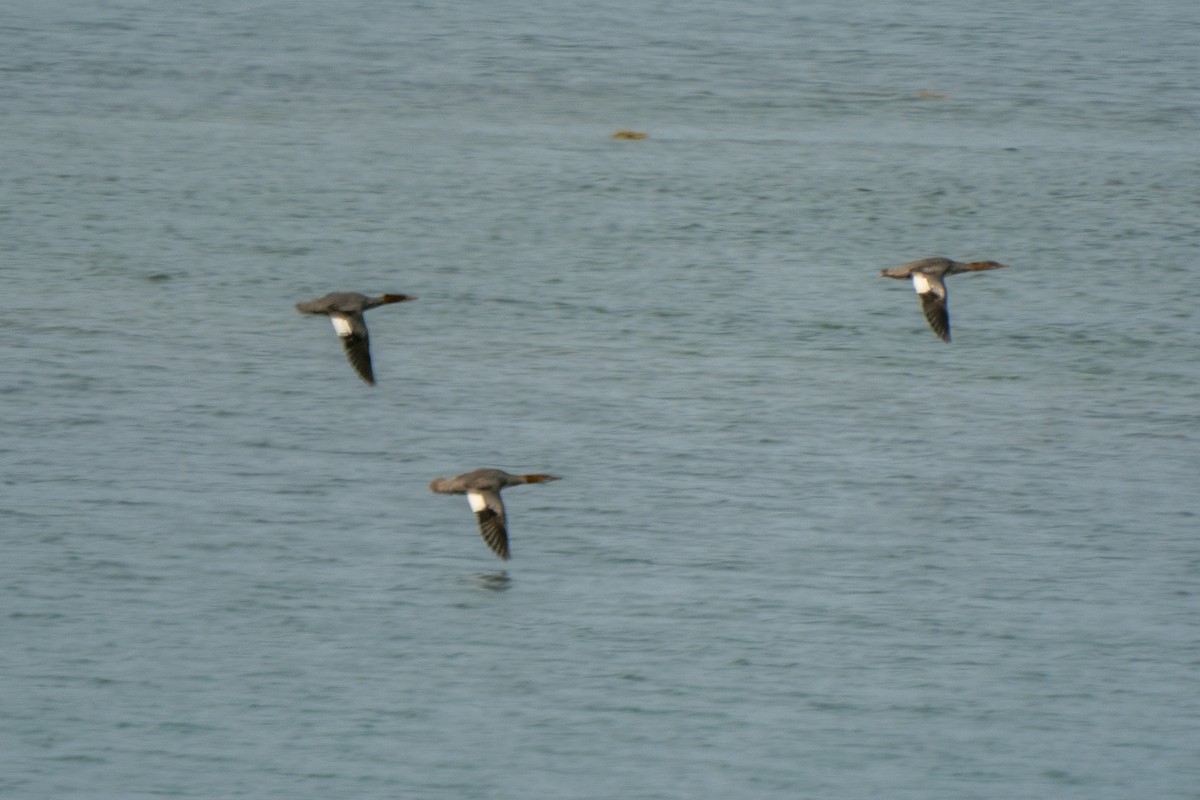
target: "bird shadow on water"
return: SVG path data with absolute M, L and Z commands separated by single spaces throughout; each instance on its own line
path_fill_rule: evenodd
M 505 591 L 511 587 L 511 580 L 507 572 L 503 571 L 488 573 L 479 573 L 474 576 L 475 587 L 495 592 L 500 592 Z

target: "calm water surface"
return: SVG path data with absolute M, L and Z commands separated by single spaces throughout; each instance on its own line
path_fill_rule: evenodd
M 0 29 L 4 314 L 1 319 L 0 795 L 7 797 L 516 798 L 1199 798 L 1200 367 L 1195 293 L 1200 195 L 1198 15 L 1191 2 L 1067 3 L 1044 9 L 938 2 L 900 11 L 886 3 L 610 4 L 567 10 L 554 3 L 211 3 L 186 10 L 129 2 L 15 3 Z M 429 479 L 486 465 L 564 475 L 562 482 L 507 491 L 514 560 L 502 564 L 483 547 L 464 499 L 428 493 Z M 331 290 L 416 293 L 420 301 L 370 312 L 377 388 L 355 379 L 327 322 L 297 315 L 291 305 Z M 879 268 L 933 254 L 1008 262 L 1011 269 L 951 279 L 953 346 L 930 333 L 910 286 L 876 278 Z M 649 131 L 645 141 L 612 141 L 619 128 Z

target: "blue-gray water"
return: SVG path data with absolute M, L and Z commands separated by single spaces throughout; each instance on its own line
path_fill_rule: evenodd
M 103 2 L 9 2 L 0 31 L 0 218 L 4 313 L 0 319 L 0 796 L 19 798 L 1066 798 L 1200 798 L 1200 317 L 1197 302 L 1200 202 L 1200 16 L 1191 0 L 1120 3 L 729 3 Z M 564 481 L 507 491 L 514 556 L 506 565 L 487 552 L 464 499 L 430 494 L 429 479 L 486 465 L 564 475 Z M 327 321 L 297 314 L 292 304 L 332 290 L 416 293 L 420 301 L 369 312 L 378 387 L 356 380 Z M 932 335 L 909 284 L 878 279 L 878 269 L 928 255 L 1006 261 L 1010 269 L 951 278 L 952 346 Z M 620 128 L 648 131 L 645 141 L 611 140 Z

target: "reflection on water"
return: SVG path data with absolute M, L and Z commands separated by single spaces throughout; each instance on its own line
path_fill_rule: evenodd
M 511 584 L 511 579 L 506 571 L 491 573 L 480 573 L 475 576 L 476 585 L 480 588 L 498 592 L 507 590 Z

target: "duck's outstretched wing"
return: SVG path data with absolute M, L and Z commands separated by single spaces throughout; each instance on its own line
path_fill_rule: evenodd
M 920 298 L 924 315 L 934 332 L 945 342 L 951 342 L 950 327 L 947 305 L 947 292 L 944 284 L 940 279 L 925 275 L 919 272 L 913 272 L 912 277 L 914 287 Z
M 375 384 L 369 348 L 369 335 L 362 314 L 331 313 L 330 318 L 343 345 L 348 361 L 362 380 L 371 385 Z
M 472 509 L 475 513 L 481 535 L 488 547 L 501 559 L 506 560 L 510 559 L 510 554 L 504 506 L 499 493 L 491 491 L 468 491 L 467 496 Z

